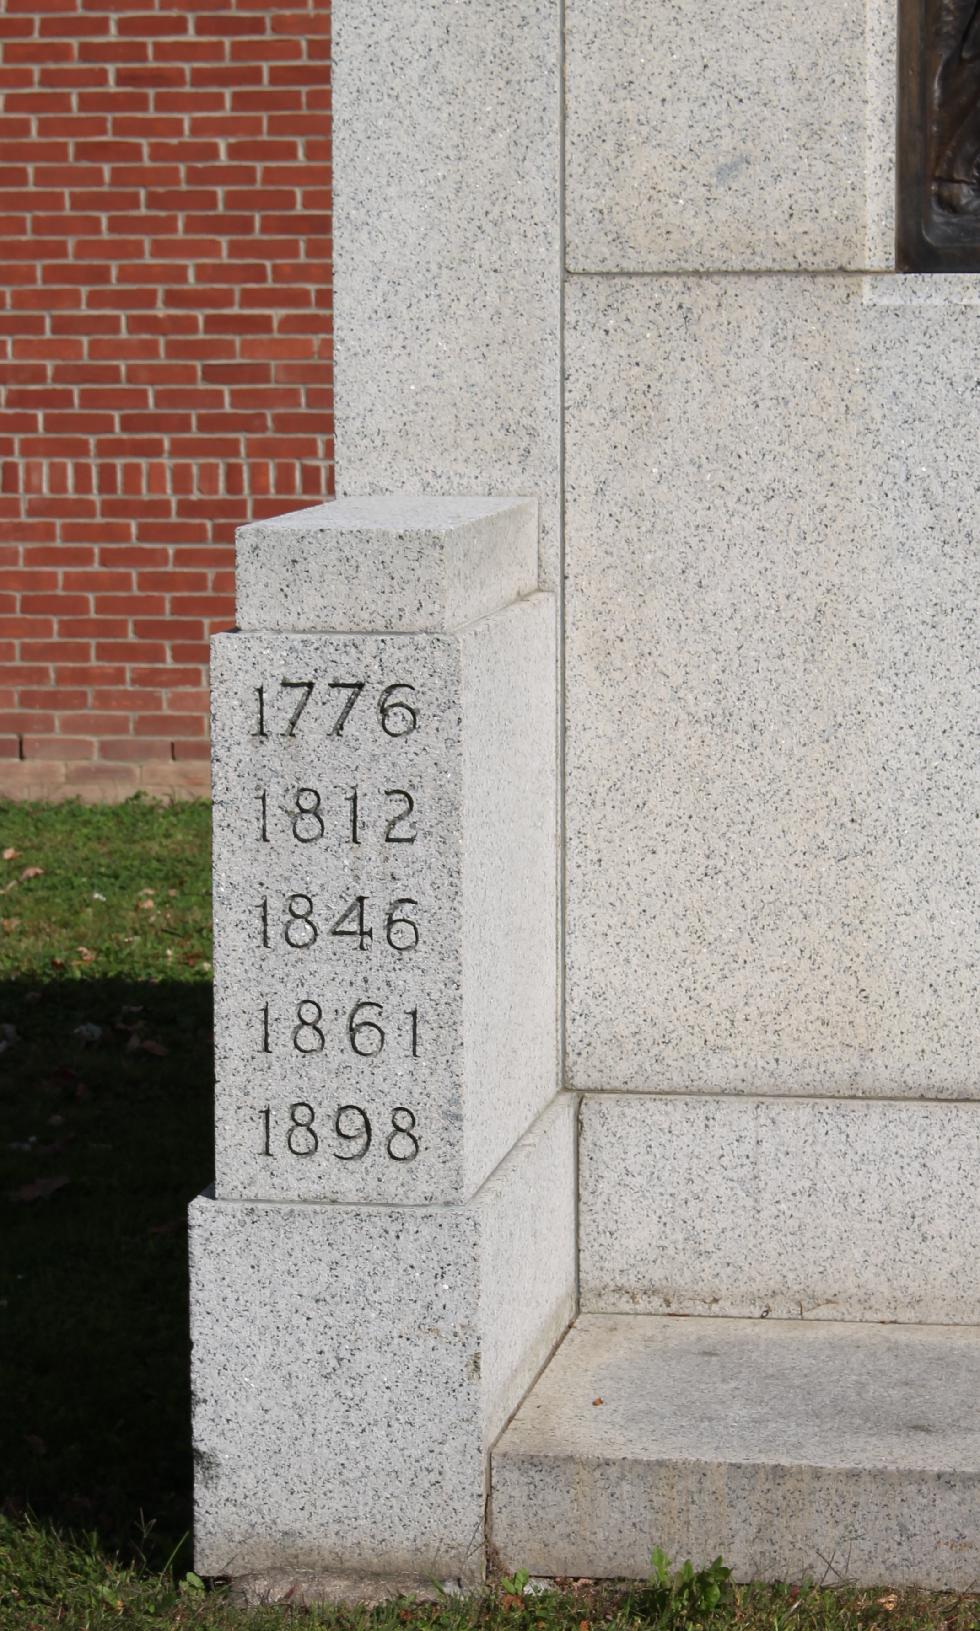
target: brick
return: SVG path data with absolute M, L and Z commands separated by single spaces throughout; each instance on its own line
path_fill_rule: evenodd
M 12 590 L 40 591 L 57 590 L 59 581 L 58 573 L 54 570 L 14 570 L 6 569 L 3 574 L 3 587 Z
M 65 790 L 84 800 L 103 802 L 115 797 L 121 798 L 129 796 L 140 785 L 140 772 L 138 766 L 91 763 L 66 767 Z
M 100 663 L 122 662 L 127 663 L 142 661 L 164 663 L 167 657 L 167 646 L 161 642 L 156 643 L 145 641 L 129 640 L 125 641 L 109 640 L 97 642 L 95 649 L 95 660 Z
M 205 736 L 205 724 L 202 717 L 190 715 L 183 715 L 175 717 L 168 715 L 147 714 L 135 716 L 133 720 L 134 734 L 138 737 L 156 737 L 163 736 L 170 738 L 179 736 L 189 738 Z
M 84 729 L 96 737 L 131 736 L 131 721 L 127 716 L 112 712 L 101 712 L 86 708 L 83 713 L 68 711 L 57 714 L 57 727 L 59 731 L 64 728 L 77 730 Z
M 131 594 L 113 594 L 97 593 L 94 598 L 95 611 L 100 616 L 120 618 L 129 617 L 162 615 L 167 611 L 166 600 L 163 595 Z
M 128 619 L 111 618 L 106 616 L 86 616 L 58 617 L 58 635 L 68 639 L 95 638 L 122 638 L 130 633 Z
M 92 705 L 100 710 L 132 713 L 137 705 L 133 690 L 127 687 L 95 688 L 92 692 Z M 163 708 L 163 694 L 151 691 L 139 694 L 138 705 L 141 710 L 150 711 Z
M 20 648 L 21 656 L 27 663 L 36 663 L 62 661 L 73 663 L 84 663 L 90 660 L 92 650 L 90 642 L 31 638 L 22 638 Z M 49 632 L 53 635 L 53 625 Z
M 173 714 L 195 714 L 206 715 L 209 705 L 210 693 L 208 688 L 200 687 L 194 689 L 166 691 L 166 706 Z
M 201 677 L 199 668 L 194 667 L 154 666 L 133 668 L 130 676 L 131 684 L 135 687 L 153 690 L 174 689 L 184 687 L 199 687 Z
M 88 685 L 94 687 L 107 687 L 120 685 L 125 681 L 126 669 L 123 665 L 93 664 L 83 665 L 57 665 L 54 670 L 54 678 L 58 684 L 70 685 Z M 107 705 L 99 699 L 110 693 L 95 688 L 92 693 L 93 699 L 101 708 Z
M 130 544 L 122 546 L 108 545 L 99 549 L 99 564 L 112 568 L 129 567 L 141 568 L 166 565 L 170 559 L 170 551 L 165 548 L 148 544 Z
M 57 737 L 38 735 L 24 735 L 22 746 L 24 759 L 90 760 L 95 758 L 96 745 L 93 740 L 79 737 L 70 737 L 59 733 Z
M 209 587 L 209 573 L 205 570 L 184 570 L 176 566 L 166 571 L 155 570 L 142 571 L 138 574 L 137 587 L 141 591 L 172 593 L 192 593 L 205 590 Z
M 23 736 L 27 731 L 39 735 L 53 732 L 55 727 L 55 717 L 53 713 L 27 709 L 20 710 L 7 710 L 0 713 L 0 732 L 17 734 Z
M 62 580 L 64 589 L 106 594 L 133 591 L 133 572 L 120 570 L 113 571 L 103 566 L 93 570 L 68 570 L 63 573 Z
M 192 761 L 203 762 L 209 766 L 210 760 L 210 741 L 176 740 L 173 744 L 174 758 L 178 761 Z M 210 779 L 209 774 L 202 786 L 202 790 L 207 791 L 210 785 Z
M 50 685 L 52 677 L 51 665 L 31 665 L 21 662 L 5 662 L 0 665 L 0 684 L 6 687 L 21 686 Z
M 19 694 L 20 705 L 25 708 L 53 711 L 76 711 L 87 707 L 89 702 L 89 694 L 87 690 L 52 687 L 37 688 L 23 687 Z
M 170 610 L 175 617 L 197 616 L 215 618 L 225 618 L 232 617 L 234 612 L 234 601 L 228 597 L 208 594 L 204 595 L 174 595 L 171 600 Z
M 62 592 L 53 592 L 42 594 L 21 594 L 21 610 L 25 616 L 34 617 L 51 616 L 61 618 L 74 615 L 84 615 L 90 612 L 90 598 L 86 595 L 67 595 Z
M 101 761 L 134 762 L 142 762 L 152 759 L 163 761 L 171 759 L 170 743 L 166 741 L 134 740 L 127 738 L 116 738 L 103 741 L 98 744 L 98 756 Z

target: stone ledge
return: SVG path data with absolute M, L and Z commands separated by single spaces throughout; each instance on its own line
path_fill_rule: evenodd
M 980 1568 L 980 1328 L 605 1315 L 580 1318 L 502 1436 L 492 1456 L 492 1539 L 503 1566 L 537 1575 L 645 1578 L 653 1546 L 699 1566 L 721 1554 L 739 1579 L 815 1579 L 973 1590 Z

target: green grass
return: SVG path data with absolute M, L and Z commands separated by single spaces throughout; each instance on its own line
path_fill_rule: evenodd
M 184 1214 L 187 1200 L 213 1176 L 208 806 L 160 807 L 135 800 L 119 808 L 0 804 L 0 937 L 0 1160 L 0 1194 L 5 1244 L 0 1265 L 0 1465 L 7 1504 L 69 1529 L 96 1530 L 108 1547 L 162 1563 L 189 1529 L 190 1453 Z
M 977 1599 L 915 1592 L 857 1591 L 825 1583 L 796 1590 L 669 1581 L 663 1560 L 653 1584 L 628 1590 L 586 1584 L 527 1598 L 510 1582 L 481 1596 L 424 1603 L 401 1601 L 373 1611 L 238 1609 L 223 1591 L 192 1576 L 185 1209 L 213 1174 L 208 806 L 160 806 L 137 799 L 116 808 L 1 804 L 0 865 L 0 1212 L 5 1224 L 0 1283 L 0 1631 L 93 1631 L 116 1625 L 143 1631 L 302 1631 L 315 1625 L 345 1631 L 627 1631 L 637 1627 L 739 1631 L 980 1631 Z

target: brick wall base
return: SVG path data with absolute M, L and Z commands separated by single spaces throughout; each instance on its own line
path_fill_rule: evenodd
M 87 803 L 114 803 L 123 801 L 138 792 L 160 800 L 210 797 L 210 767 L 206 764 L 184 763 L 159 763 L 116 765 L 81 764 L 62 761 L 17 761 L 0 767 L 0 798 L 60 802 L 75 798 Z
M 98 796 L 207 786 L 207 640 L 233 622 L 233 536 L 235 525 L 320 502 L 332 491 L 329 0 L 33 0 L 8 0 L 0 9 L 0 612 L 0 793 Z

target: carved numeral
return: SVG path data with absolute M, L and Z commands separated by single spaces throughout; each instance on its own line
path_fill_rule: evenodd
M 343 734 L 344 728 L 354 706 L 364 688 L 364 682 L 330 682 L 330 690 L 347 691 L 351 693 L 346 700 L 340 713 L 329 733 L 333 736 L 339 737 Z
M 417 832 L 413 830 L 409 833 L 399 833 L 395 831 L 413 814 L 415 806 L 413 798 L 408 792 L 400 789 L 389 789 L 384 792 L 387 799 L 405 800 L 405 807 L 388 820 L 385 830 L 385 842 L 411 844 L 416 842 Z
M 366 1156 L 371 1146 L 372 1136 L 371 1122 L 365 1110 L 355 1105 L 343 1105 L 337 1110 L 334 1122 L 334 1130 L 338 1138 L 350 1143 L 357 1143 L 360 1147 L 346 1153 L 341 1150 L 334 1150 L 334 1158 L 342 1160 L 361 1160 Z M 343 1123 L 345 1118 L 355 1118 L 354 1130 L 345 1130 Z
M 329 932 L 336 937 L 352 937 L 356 939 L 360 950 L 366 950 L 369 941 L 373 940 L 373 930 L 365 925 L 365 911 L 366 897 L 360 894 L 341 915 L 331 927 Z M 354 922 L 352 927 L 344 927 L 352 918 Z
M 374 1011 L 381 1015 L 383 1005 L 365 1000 L 357 1003 L 351 1011 L 348 1020 L 348 1038 L 352 1051 L 362 1057 L 375 1057 L 381 1053 L 385 1044 L 385 1033 L 381 1026 L 373 1020 L 363 1017 L 367 1010 Z
M 418 721 L 416 712 L 407 700 L 396 696 L 396 692 L 407 691 L 414 695 L 415 687 L 404 683 L 395 683 L 385 688 L 380 697 L 378 707 L 382 728 L 388 736 L 395 737 L 408 735 L 416 729 Z
M 281 734 L 286 737 L 294 737 L 297 726 L 314 690 L 314 681 L 298 681 L 282 679 L 279 686 L 285 691 L 298 690 L 302 693 L 291 716 Z M 258 721 L 254 736 L 265 739 L 269 736 L 266 726 L 266 708 L 265 685 L 259 685 L 256 689 Z
M 279 683 L 284 690 L 298 690 L 302 693 L 283 733 L 287 737 L 294 737 L 300 719 L 311 697 L 314 687 L 314 681 L 295 681 L 282 679 Z
M 358 1161 L 367 1158 L 373 1142 L 373 1128 L 367 1110 L 357 1104 L 343 1104 L 335 1112 L 332 1125 L 333 1136 L 346 1148 L 337 1148 L 332 1151 L 335 1160 Z M 289 1154 L 302 1159 L 313 1157 L 320 1151 L 321 1139 L 316 1123 L 316 1107 L 307 1101 L 295 1101 L 288 1106 L 288 1120 L 285 1131 L 285 1146 Z M 416 1133 L 417 1120 L 414 1112 L 405 1106 L 396 1106 L 391 1113 L 391 1129 L 383 1143 L 387 1158 L 400 1164 L 414 1161 L 420 1153 L 420 1140 Z M 265 1157 L 273 1157 L 273 1108 L 267 1105 L 259 1112 L 263 1133 L 261 1154 Z

